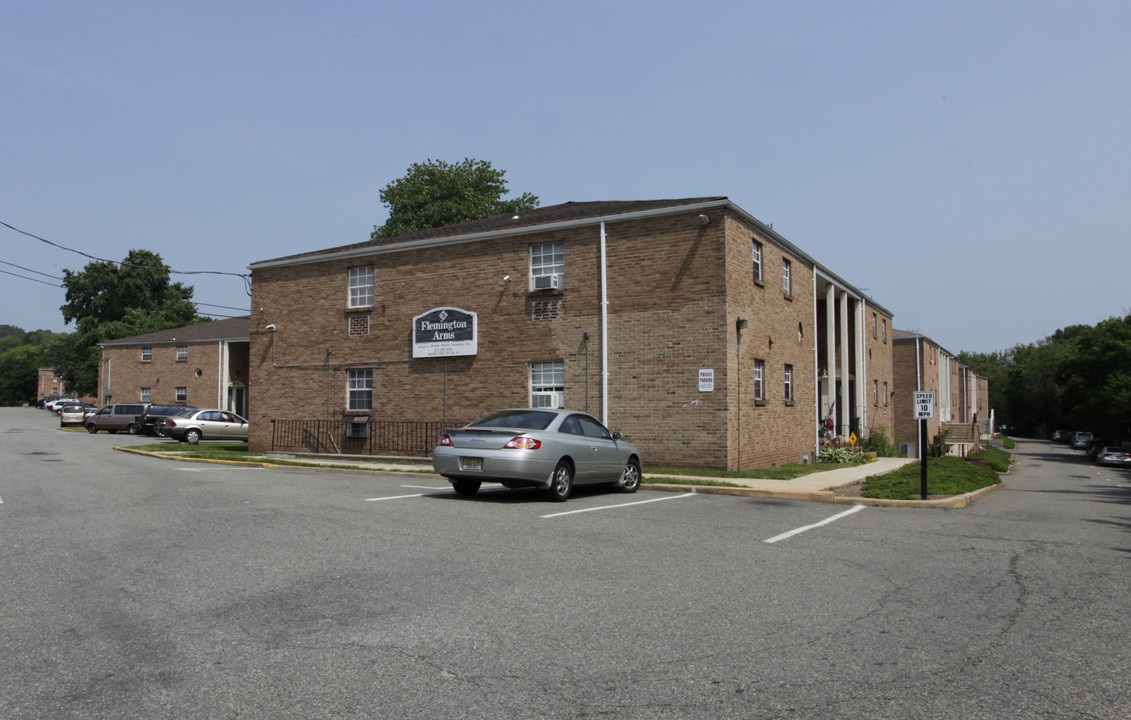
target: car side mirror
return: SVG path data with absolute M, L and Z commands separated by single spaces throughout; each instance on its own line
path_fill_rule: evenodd
M 618 432 L 613 432 L 612 436 L 614 440 L 619 440 L 623 439 L 623 437 L 622 433 Z

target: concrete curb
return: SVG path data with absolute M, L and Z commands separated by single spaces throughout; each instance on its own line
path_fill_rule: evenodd
M 1005 483 L 1000 483 L 965 494 L 927 500 L 902 500 L 882 499 L 837 495 L 836 488 L 824 491 L 796 491 L 716 486 L 698 486 L 658 483 L 643 483 L 640 488 L 663 492 L 680 492 L 698 494 L 726 495 L 744 497 L 770 497 L 788 500 L 881 507 L 939 509 L 961 509 L 967 507 L 988 493 L 1003 488 Z
M 782 488 L 768 488 L 698 485 L 687 485 L 678 483 L 648 482 L 641 484 L 640 488 L 654 491 L 764 498 L 833 504 L 863 505 L 881 507 L 942 509 L 959 509 L 967 507 L 988 493 L 1004 487 L 1004 482 L 966 494 L 929 500 L 889 500 L 837 495 L 838 487 L 821 490 L 793 490 Z M 380 466 L 352 468 L 332 467 L 320 464 L 284 465 L 266 462 L 225 460 L 183 457 L 176 454 L 147 451 L 116 445 L 114 450 L 167 460 L 272 469 L 288 468 L 328 472 L 371 473 L 375 472 L 394 473 L 419 477 L 425 473 Z

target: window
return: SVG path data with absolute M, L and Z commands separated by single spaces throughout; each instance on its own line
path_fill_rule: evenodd
M 791 296 L 791 261 L 783 258 L 782 263 L 783 296 L 784 295 L 788 297 Z
M 879 384 L 878 380 L 873 379 L 873 402 L 874 406 L 879 407 Z
M 764 360 L 754 360 L 754 396 L 755 402 L 765 402 L 764 387 Z
M 347 407 L 349 411 L 368 411 L 372 409 L 372 370 L 347 370 L 348 396 L 348 403 Z
M 872 312 L 872 334 L 874 339 L 878 337 L 877 328 L 877 314 Z
M 559 361 L 555 362 L 531 362 L 530 367 L 530 383 L 531 407 L 542 407 L 557 408 L 564 407 L 564 362 Z
M 140 387 L 140 402 L 151 402 L 151 387 Z
M 784 367 L 784 398 L 787 403 L 793 403 L 792 386 L 792 381 L 793 365 L 787 363 Z
M 889 386 L 886 380 L 883 385 L 883 403 L 886 408 L 889 404 L 889 400 L 890 396 L 889 390 Z
M 887 320 L 885 317 L 882 321 L 882 329 L 883 333 L 882 340 L 884 344 L 887 344 L 888 337 L 887 330 Z
M 349 308 L 371 307 L 373 303 L 373 270 L 372 266 L 350 267 L 348 272 L 349 282 Z
M 559 242 L 530 245 L 530 273 L 532 277 L 551 275 L 564 275 L 564 243 Z
M 179 403 L 187 402 L 187 387 L 181 386 L 175 388 L 175 401 Z
M 178 346 L 176 349 L 176 360 L 179 362 L 187 361 L 188 357 L 188 346 Z
M 152 347 L 143 347 L 141 350 L 141 362 L 152 362 Z
M 763 280 L 762 263 L 762 251 L 763 247 L 761 243 L 757 241 L 752 241 L 753 269 L 753 281 L 760 284 Z

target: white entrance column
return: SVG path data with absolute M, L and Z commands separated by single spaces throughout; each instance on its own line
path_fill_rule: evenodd
M 837 373 L 836 350 L 836 294 L 835 285 L 828 283 L 825 300 L 826 332 L 826 379 L 822 391 L 820 421 L 832 416 L 832 402 L 835 397 L 835 385 Z
M 840 339 L 841 355 L 840 359 L 841 371 L 840 375 L 841 383 L 841 401 L 838 408 L 839 414 L 837 434 L 846 437 L 849 429 L 851 406 L 853 402 L 849 372 L 850 368 L 850 341 L 848 329 L 848 306 L 849 298 L 847 293 L 841 293 L 839 312 L 840 320 Z
M 855 407 L 859 409 L 860 433 L 861 438 L 867 433 L 868 401 L 867 397 L 868 387 L 866 370 L 865 309 L 865 301 L 861 299 L 856 302 L 856 329 L 855 338 L 856 346 L 855 361 L 856 391 L 854 395 Z

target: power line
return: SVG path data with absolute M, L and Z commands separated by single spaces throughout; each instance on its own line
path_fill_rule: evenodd
M 132 267 L 142 269 L 149 269 L 153 266 L 132 265 L 118 261 L 102 258 L 77 250 L 59 244 L 18 228 L 0 219 L 0 224 L 14 231 L 44 243 L 63 250 L 74 253 L 93 260 L 111 263 L 123 267 Z M 191 275 L 210 274 L 239 277 L 245 279 L 245 286 L 251 278 L 248 274 L 219 271 L 181 271 L 170 269 L 167 271 L 172 274 Z
M 0 270 L 1 273 L 38 283 L 47 285 L 53 287 L 64 287 L 60 284 L 52 283 L 34 278 L 24 276 L 4 270 Z M 29 272 L 35 272 L 34 270 Z
M 62 281 L 63 278 L 38 271 L 5 261 L 0 261 L 0 264 L 6 265 L 47 277 L 56 280 Z

